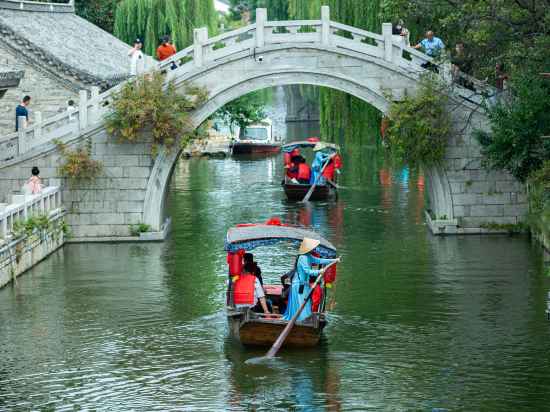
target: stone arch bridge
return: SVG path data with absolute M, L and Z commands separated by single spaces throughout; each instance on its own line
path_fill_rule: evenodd
M 403 44 L 400 37 L 392 35 L 391 24 L 383 23 L 381 35 L 331 21 L 328 7 L 323 6 L 321 20 L 293 21 L 267 21 L 266 9 L 258 9 L 256 23 L 209 39 L 205 28 L 194 30 L 194 44 L 156 66 L 181 90 L 186 83 L 207 87 L 209 100 L 191 115 L 196 127 L 226 103 L 249 92 L 277 85 L 308 84 L 332 88 L 348 93 L 369 103 L 381 111 L 386 112 L 392 100 L 397 101 L 407 94 L 413 94 L 418 86 L 423 64 L 430 61 L 429 57 Z M 113 95 L 122 84 L 101 94 L 97 88 L 81 92 L 78 110 L 72 114 L 64 113 L 36 124 L 15 134 L 0 137 L 0 193 L 5 195 L 0 201 L 6 202 L 13 191 L 19 190 L 33 165 L 39 166 L 50 184 L 58 184 L 57 167 L 60 155 L 52 140 L 58 139 L 70 145 L 86 143 L 90 145 L 93 157 L 104 162 L 104 175 L 87 185 L 77 188 L 63 187 L 63 200 L 69 212 L 68 218 L 76 238 L 80 240 L 102 240 L 129 236 L 128 224 L 148 223 L 160 238 L 169 221 L 164 218 L 164 204 L 171 175 L 179 153 L 163 153 L 152 159 L 149 143 L 123 144 L 111 140 L 104 129 L 103 122 Z M 487 120 L 480 107 L 481 95 L 455 85 L 452 92 L 454 132 L 449 139 L 444 165 L 426 171 L 432 213 L 426 216 L 434 233 L 484 233 L 483 223 L 517 223 L 526 211 L 524 188 L 506 173 L 482 170 L 480 148 L 472 135 L 474 128 L 487 128 Z M 442 69 L 442 75 L 446 80 L 448 71 Z M 178 69 L 170 70 L 174 62 Z

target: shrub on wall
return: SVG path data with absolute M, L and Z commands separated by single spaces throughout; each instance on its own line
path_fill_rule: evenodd
M 146 75 L 126 84 L 119 93 L 114 96 L 112 105 L 114 110 L 108 117 L 106 123 L 107 130 L 113 137 L 125 142 L 136 142 L 144 130 L 150 130 L 153 138 L 153 155 L 157 151 L 159 144 L 169 149 L 173 148 L 179 138 L 188 139 L 193 138 L 195 133 L 188 113 L 206 101 L 208 94 L 204 89 L 187 85 L 182 92 L 178 93 L 173 83 L 164 86 L 164 76 L 159 73 L 151 75 Z
M 426 77 L 421 80 L 418 92 L 415 96 L 407 96 L 401 101 L 392 103 L 388 115 L 388 126 L 385 136 L 387 145 L 391 153 L 398 159 L 406 162 L 413 166 L 422 164 L 428 166 L 440 163 L 444 157 L 447 144 L 447 138 L 451 129 L 451 119 L 448 107 L 448 96 L 446 87 L 431 77 Z
M 67 146 L 59 141 L 55 141 L 62 156 L 62 160 L 61 164 L 58 168 L 59 175 L 68 179 L 71 184 L 73 184 L 83 180 L 93 180 L 101 174 L 103 169 L 103 164 L 99 161 L 92 159 L 87 148 L 80 147 L 74 150 L 68 149 Z
M 527 181 L 528 185 L 529 201 L 529 211 L 530 217 L 529 222 L 534 229 L 540 231 L 550 238 L 550 160 L 546 160 L 541 168 L 531 174 Z

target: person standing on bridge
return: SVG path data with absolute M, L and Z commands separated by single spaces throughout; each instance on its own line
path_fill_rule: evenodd
M 413 48 L 418 49 L 422 49 L 430 58 L 436 59 L 440 57 L 445 48 L 443 41 L 439 38 L 435 36 L 432 30 L 427 31 L 424 39 Z M 422 67 L 428 69 L 432 69 L 436 72 L 438 72 L 437 66 L 430 62 L 425 62 L 427 63 L 422 64 Z
M 170 38 L 167 34 L 161 38 L 161 43 L 156 50 L 157 58 L 161 61 L 168 59 L 177 53 L 176 49 L 174 45 L 170 43 Z M 178 67 L 175 61 L 172 61 L 170 67 L 171 70 L 175 70 Z
M 28 194 L 38 194 L 42 192 L 43 186 L 42 181 L 39 175 L 40 173 L 38 167 L 34 166 L 31 171 L 32 176 L 29 178 L 23 187 L 23 193 Z
M 130 76 L 136 76 L 144 72 L 145 62 L 144 56 L 142 50 L 143 45 L 139 37 L 134 43 L 134 47 L 129 51 L 128 55 L 130 58 Z
M 162 37 L 161 42 L 156 51 L 157 57 L 159 61 L 162 61 L 167 59 L 176 54 L 176 49 L 173 44 L 170 43 L 170 36 L 166 35 Z
M 22 128 L 26 128 L 29 120 L 29 116 L 27 107 L 28 107 L 29 103 L 30 105 L 31 97 L 27 95 L 25 95 L 20 104 L 16 107 L 15 114 L 16 115 L 15 122 L 15 131 L 17 132 L 19 129 L 19 124 L 20 118 L 24 117 L 26 119 L 23 121 Z

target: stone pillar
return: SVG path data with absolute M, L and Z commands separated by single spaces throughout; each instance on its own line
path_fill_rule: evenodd
M 324 45 L 330 45 L 330 35 L 331 37 L 330 28 L 330 10 L 329 6 L 321 6 L 321 43 Z
M 26 142 L 25 138 L 26 132 L 25 133 L 26 124 L 27 120 L 25 116 L 19 116 L 17 117 L 18 127 L 18 153 L 21 154 L 25 152 L 26 152 Z
M 384 40 L 384 59 L 389 62 L 393 61 L 392 60 L 393 52 L 392 25 L 392 23 L 383 23 L 382 28 L 382 33 Z
M 79 124 L 80 130 L 82 130 L 86 128 L 88 124 L 87 114 L 87 106 L 88 102 L 87 95 L 87 91 L 85 90 L 80 90 L 79 93 Z
M 267 9 L 263 8 L 257 8 L 256 11 L 256 34 L 255 43 L 256 47 L 261 48 L 259 47 L 264 47 L 265 43 L 265 39 L 264 35 L 265 33 L 265 24 L 267 20 Z
M 92 86 L 91 89 L 91 103 L 92 105 L 90 109 L 89 118 L 89 123 L 92 124 L 96 123 L 99 119 L 99 96 L 100 88 L 97 86 Z
M 38 111 L 34 113 L 35 128 L 34 129 L 34 139 L 40 139 L 42 136 L 42 112 Z
M 206 27 L 201 28 L 193 30 L 194 38 L 194 63 L 195 67 L 202 67 L 204 62 L 203 61 L 204 56 L 203 49 L 203 44 L 207 41 L 208 37 L 208 32 Z

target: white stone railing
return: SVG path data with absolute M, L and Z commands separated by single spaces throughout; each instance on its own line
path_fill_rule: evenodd
M 259 53 L 264 46 L 282 44 L 307 44 L 344 49 L 379 59 L 408 71 L 419 72 L 425 70 L 421 65 L 433 61 L 429 56 L 404 44 L 403 38 L 392 35 L 392 23 L 382 24 L 382 35 L 331 21 L 328 6 L 322 6 L 320 20 L 286 21 L 268 21 L 266 9 L 256 9 L 256 23 L 208 39 L 207 28 L 194 29 L 194 44 L 180 51 L 170 58 L 156 64 L 151 70 L 168 73 L 177 68 L 177 74 L 187 73 L 238 53 L 249 52 Z M 11 160 L 45 143 L 70 136 L 78 136 L 87 131 L 102 124 L 105 116 L 109 111 L 112 98 L 127 82 L 123 82 L 101 94 L 96 86 L 91 88 L 91 95 L 86 91 L 80 92 L 78 109 L 72 113 L 66 112 L 43 121 L 37 113 L 34 117 L 34 124 L 8 136 L 0 137 L 0 163 Z M 443 78 L 452 82 L 449 65 L 442 67 L 441 73 Z M 481 89 L 482 85 L 477 82 L 476 87 Z
M 12 195 L 11 204 L 4 204 L 0 203 L 0 239 L 8 240 L 12 233 L 15 222 L 20 221 L 24 221 L 33 215 L 44 214 L 50 215 L 55 213 L 62 206 L 61 199 L 61 192 L 59 187 L 45 187 L 40 194 L 30 195 Z

